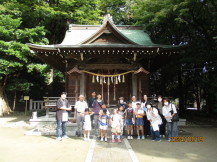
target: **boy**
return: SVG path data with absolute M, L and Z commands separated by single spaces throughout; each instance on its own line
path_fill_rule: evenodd
M 105 138 L 105 142 L 107 142 L 107 136 L 108 122 L 109 116 L 105 113 L 107 112 L 105 108 L 104 110 L 103 108 L 102 113 L 99 117 L 100 123 L 100 130 L 101 140 L 102 142 L 104 137 Z

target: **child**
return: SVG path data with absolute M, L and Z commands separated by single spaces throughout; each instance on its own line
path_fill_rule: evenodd
M 114 136 L 116 135 L 118 138 L 118 143 L 122 142 L 121 141 L 120 137 L 121 131 L 122 116 L 118 114 L 118 109 L 114 109 L 114 113 L 111 117 L 112 125 L 111 123 L 112 131 L 111 129 L 112 135 L 112 143 L 116 142 L 115 141 Z
M 87 141 L 91 140 L 90 139 L 91 124 L 91 116 L 95 113 L 93 112 L 89 112 L 91 111 L 87 108 L 86 110 L 85 108 L 85 112 L 80 114 L 83 118 L 83 130 L 84 130 L 83 132 L 84 136 L 84 140 Z
M 136 117 L 136 123 L 137 135 L 138 135 L 137 139 L 140 139 L 140 129 L 142 134 L 142 139 L 144 139 L 144 127 L 143 129 L 144 123 L 143 116 L 145 115 L 144 112 L 143 108 L 141 107 L 141 103 L 137 103 L 137 105 L 136 103 L 137 107 L 134 112 Z
M 100 132 L 101 140 L 102 142 L 104 137 L 105 138 L 105 142 L 107 142 L 107 136 L 108 122 L 109 116 L 105 113 L 107 113 L 106 109 L 104 109 L 103 108 L 102 113 L 99 118 L 100 124 Z
M 110 114 L 110 113 L 106 107 L 106 104 L 102 104 L 101 109 L 99 112 L 99 119 L 103 113 L 103 110 L 107 111 L 106 112 L 106 114 L 109 118 Z M 101 136 L 101 129 L 99 129 L 99 133 Z
M 120 105 L 118 114 L 121 115 L 122 119 L 121 124 L 121 138 L 123 138 L 124 126 L 124 108 L 125 107 L 121 106 Z
M 133 136 L 133 126 L 135 119 L 134 121 L 135 117 L 134 112 L 132 106 L 131 102 L 130 104 L 129 102 L 128 107 L 125 111 L 125 118 L 127 129 L 128 139 L 133 139 L 132 134 Z
M 106 112 L 106 115 L 110 116 L 110 113 L 106 107 L 106 104 L 102 104 L 101 108 L 103 108 L 99 111 L 99 115 L 102 115 L 102 112 L 105 108 Z

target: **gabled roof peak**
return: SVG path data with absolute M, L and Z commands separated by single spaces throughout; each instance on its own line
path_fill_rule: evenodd
M 114 24 L 113 18 L 110 14 L 106 14 L 104 17 L 103 24 L 104 24 L 108 21 L 110 21 L 110 23 Z

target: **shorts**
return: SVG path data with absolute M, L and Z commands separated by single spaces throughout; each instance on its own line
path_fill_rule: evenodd
M 133 125 L 133 123 L 132 119 L 126 119 L 126 121 L 125 121 L 127 126 L 129 126 Z
M 121 132 L 121 127 L 119 126 L 115 127 L 112 127 L 111 132 L 116 134 L 117 133 L 121 133 L 122 131 Z
M 136 125 L 142 125 L 143 126 L 144 125 L 144 121 L 143 118 L 137 118 L 136 121 Z
M 98 127 L 103 130 L 107 130 L 108 128 L 108 126 L 106 124 L 105 126 L 101 125 Z

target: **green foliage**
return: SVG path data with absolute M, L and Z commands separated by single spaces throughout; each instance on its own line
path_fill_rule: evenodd
M 207 112 L 217 111 L 216 97 L 217 95 L 217 82 L 216 78 L 217 62 L 217 43 L 216 39 L 217 31 L 217 3 L 212 0 L 163 0 L 129 0 L 127 3 L 127 13 L 131 19 L 131 24 L 144 24 L 144 29 L 149 32 L 156 43 L 183 45 L 189 44 L 187 51 L 179 57 L 175 57 L 172 62 L 158 71 L 153 77 L 156 78 L 156 83 L 151 83 L 157 85 L 161 91 L 156 93 L 158 93 L 175 96 L 178 94 L 177 71 L 181 69 L 182 78 L 183 92 L 186 104 L 190 98 L 198 101 L 206 98 L 207 104 Z M 178 65 L 174 67 L 174 63 Z

